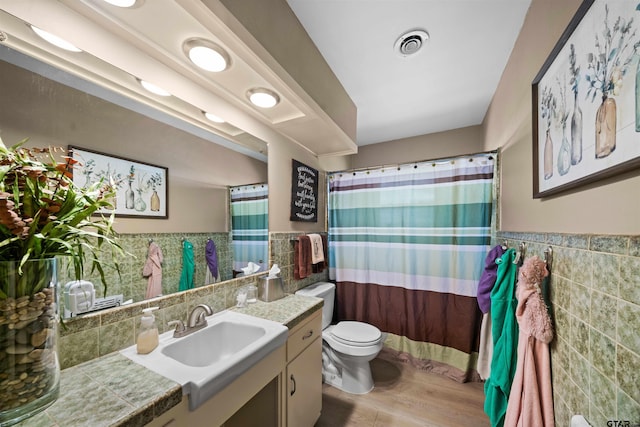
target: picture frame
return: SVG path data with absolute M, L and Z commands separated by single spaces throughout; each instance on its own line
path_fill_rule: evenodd
M 638 58 L 640 54 L 640 13 L 638 2 L 607 0 L 584 0 L 532 83 L 533 153 L 533 198 L 544 198 L 640 167 L 640 68 Z
M 118 217 L 161 219 L 168 219 L 168 168 L 130 159 L 75 146 L 69 145 L 68 149 L 70 157 L 79 162 L 73 166 L 73 180 L 75 184 L 83 188 L 102 179 L 108 180 L 114 184 L 116 191 L 113 210 L 106 210 L 99 213 L 113 213 Z
M 292 158 L 292 175 L 291 198 L 290 221 L 313 222 L 317 222 L 318 196 L 318 183 L 319 175 L 317 170 L 302 163 Z

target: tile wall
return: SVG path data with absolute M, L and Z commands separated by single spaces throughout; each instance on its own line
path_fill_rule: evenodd
M 59 329 L 59 350 L 61 365 L 63 369 L 122 349 L 135 344 L 142 308 L 158 306 L 159 310 L 154 312 L 161 333 L 169 330 L 167 323 L 171 320 L 181 319 L 185 322 L 192 307 L 200 303 L 207 303 L 217 312 L 235 305 L 238 288 L 251 284 L 257 285 L 259 275 L 245 278 L 230 279 L 220 283 L 198 287 L 192 290 L 173 294 L 71 319 L 67 319 Z M 293 250 L 294 246 L 292 240 L 300 233 L 270 233 L 271 264 L 276 263 L 280 266 L 286 293 L 292 293 L 301 288 L 317 281 L 328 279 L 328 270 L 299 281 L 293 280 Z M 146 256 L 147 239 L 152 238 L 161 245 L 165 258 L 178 256 L 179 262 L 178 267 L 167 267 L 166 277 L 171 277 L 171 270 L 177 279 L 170 279 L 178 282 L 181 268 L 181 252 L 180 239 L 184 237 L 189 239 L 197 249 L 199 244 L 203 249 L 209 234 L 197 235 L 140 235 L 123 237 L 132 241 L 132 246 L 138 255 Z M 141 266 L 131 264 L 125 268 L 141 270 Z M 222 245 L 217 245 L 219 258 Z M 202 263 L 196 257 L 196 267 Z M 163 270 L 163 282 L 165 278 L 165 270 Z M 142 288 L 146 289 L 146 279 Z M 199 277 L 196 273 L 196 284 Z
M 497 233 L 497 242 L 507 241 L 510 247 L 517 248 L 520 242 L 525 242 L 525 256 L 537 255 L 543 259 L 545 249 L 552 247 L 550 296 L 557 335 L 551 345 L 555 414 L 557 425 L 568 425 L 572 414 L 583 414 L 593 426 L 619 425 L 608 421 L 629 421 L 628 425 L 640 424 L 640 236 L 585 235 L 546 233 L 519 233 L 502 231 Z
M 294 293 L 298 290 L 311 284 L 320 281 L 327 281 L 329 277 L 327 268 L 322 272 L 313 274 L 306 278 L 299 280 L 294 280 L 294 242 L 301 233 L 300 232 L 286 233 L 275 233 L 269 233 L 270 245 L 270 265 L 278 264 L 280 268 L 286 293 Z
M 105 270 L 109 295 L 122 294 L 124 300 L 140 301 L 144 299 L 147 286 L 148 279 L 142 276 L 142 272 L 147 256 L 149 241 L 153 240 L 160 248 L 163 254 L 162 284 L 163 294 L 171 294 L 178 291 L 183 262 L 182 243 L 184 238 L 193 244 L 195 265 L 194 282 L 195 287 L 204 285 L 206 272 L 205 249 L 208 239 L 212 239 L 216 246 L 216 251 L 218 258 L 220 280 L 227 280 L 232 278 L 232 260 L 231 235 L 227 232 L 222 233 L 180 233 L 126 234 L 119 235 L 119 242 L 124 250 L 131 254 L 120 259 L 120 277 L 114 269 Z M 92 282 L 96 289 L 96 297 L 103 296 L 104 288 L 97 273 L 87 273 L 84 279 Z M 74 280 L 73 274 L 63 260 L 59 273 L 59 281 L 63 287 L 67 282 Z

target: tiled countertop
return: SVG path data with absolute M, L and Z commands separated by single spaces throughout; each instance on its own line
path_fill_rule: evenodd
M 57 401 L 43 412 L 19 423 L 18 427 L 131 426 L 142 426 L 179 403 L 182 398 L 182 386 L 135 363 L 116 352 L 61 371 L 60 396 Z M 322 299 L 292 295 L 288 295 L 281 299 L 267 303 L 259 301 L 244 308 L 232 308 L 247 314 L 275 321 L 291 328 L 322 306 Z

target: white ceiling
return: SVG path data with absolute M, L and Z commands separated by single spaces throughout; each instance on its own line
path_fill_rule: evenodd
M 480 124 L 483 120 L 532 0 L 286 0 L 357 107 L 358 112 L 357 145 L 364 145 Z M 394 43 L 405 31 L 423 29 L 430 35 L 429 39 L 419 52 L 405 58 L 394 51 Z

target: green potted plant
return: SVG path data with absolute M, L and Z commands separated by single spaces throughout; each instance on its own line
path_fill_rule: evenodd
M 58 395 L 59 365 L 57 354 L 57 330 L 58 320 L 56 290 L 58 257 L 67 257 L 76 278 L 80 279 L 86 267 L 91 266 L 92 273 L 97 272 L 106 288 L 104 269 L 108 264 L 117 268 L 116 260 L 123 252 L 113 228 L 113 214 L 105 215 L 99 213 L 112 209 L 111 202 L 115 193 L 113 184 L 103 180 L 84 188 L 75 185 L 72 178 L 72 167 L 76 161 L 70 157 L 57 155 L 61 148 L 24 148 L 26 140 L 7 148 L 0 138 L 0 426 L 10 425 L 42 410 L 54 402 Z

